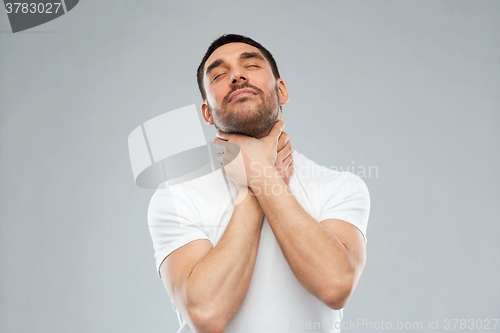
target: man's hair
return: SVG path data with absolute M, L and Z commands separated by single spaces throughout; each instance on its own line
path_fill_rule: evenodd
M 202 60 L 197 70 L 197 80 L 200 92 L 204 101 L 207 97 L 203 82 L 204 76 L 204 67 L 207 60 L 214 51 L 220 47 L 226 44 L 233 43 L 245 43 L 254 47 L 260 50 L 265 58 L 269 63 L 271 67 L 273 74 L 276 79 L 280 78 L 280 76 L 276 62 L 271 53 L 259 43 L 248 37 L 240 35 L 234 34 L 226 34 L 219 37 L 219 38 L 212 42 Z

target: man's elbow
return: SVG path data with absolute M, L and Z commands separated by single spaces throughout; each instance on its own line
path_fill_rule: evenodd
M 338 285 L 329 288 L 324 291 L 321 296 L 320 299 L 323 303 L 329 307 L 334 310 L 339 310 L 345 307 L 354 289 L 354 284 L 349 282 L 342 285 Z
M 218 315 L 211 311 L 206 311 L 195 309 L 191 309 L 188 313 L 191 324 L 195 327 L 191 327 L 194 332 L 199 333 L 223 333 L 226 327 L 227 323 L 223 320 L 222 316 Z

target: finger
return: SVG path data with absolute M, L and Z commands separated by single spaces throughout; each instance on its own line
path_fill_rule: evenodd
M 284 176 L 282 177 L 286 184 L 287 185 L 288 185 L 292 174 L 294 169 L 292 164 L 290 164 L 288 168 L 287 168 L 285 173 L 284 171 Z M 293 163 L 293 159 L 292 162 Z
M 278 139 L 278 143 L 277 150 L 278 152 L 282 150 L 288 142 L 289 140 L 289 138 L 287 133 L 283 131 L 280 135 Z
M 290 177 L 294 169 L 293 163 L 293 159 L 290 164 L 286 169 L 286 173 L 285 171 L 287 177 Z
M 224 144 L 226 149 L 225 151 L 227 155 L 236 156 L 240 153 L 241 150 L 239 146 L 237 144 L 229 142 L 225 142 Z
M 294 170 L 293 159 L 291 163 L 288 167 L 287 170 L 287 172 L 289 177 L 290 177 Z
M 215 153 L 214 160 L 217 162 L 221 164 L 224 164 L 223 157 L 224 154 L 222 153 L 217 153 L 216 155 Z
M 283 175 L 287 172 L 287 170 L 290 166 L 290 165 L 293 161 L 293 154 L 289 154 L 284 160 L 277 160 L 275 166 L 278 171 Z
M 282 161 L 284 161 L 293 151 L 292 145 L 289 141 L 282 150 L 277 153 L 277 160 Z
M 227 147 L 226 148 L 227 142 L 222 140 L 221 140 L 217 138 L 215 140 L 214 138 L 213 145 L 214 147 L 224 152 L 226 151 Z
M 285 168 L 289 168 L 290 166 L 293 162 L 293 154 L 289 154 L 283 161 L 282 164 Z
M 218 149 L 222 151 L 228 155 L 232 155 L 236 156 L 240 152 L 240 148 L 237 144 L 217 138 L 213 140 L 213 146 Z
M 217 138 L 218 138 L 225 141 L 229 141 L 233 135 L 233 134 L 226 133 L 219 130 L 217 130 L 216 133 Z
M 277 157 L 276 159 L 277 163 L 279 163 L 283 161 L 289 154 L 289 152 L 285 145 L 285 148 L 282 149 L 282 150 L 277 153 Z
M 278 120 L 273 126 L 273 127 L 269 135 L 270 136 L 277 140 L 281 134 L 285 125 L 284 121 L 280 120 Z

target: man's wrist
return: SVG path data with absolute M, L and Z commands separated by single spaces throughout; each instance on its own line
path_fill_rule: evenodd
M 236 205 L 243 209 L 246 208 L 250 209 L 252 212 L 256 212 L 258 215 L 261 221 L 264 215 L 264 214 L 256 197 L 254 193 L 250 188 L 246 187 L 247 188 L 240 187 L 238 190 L 238 195 Z
M 255 173 L 255 176 L 251 178 L 249 183 L 249 187 L 257 197 L 264 192 L 262 191 L 268 192 L 269 188 L 277 185 L 279 186 L 282 182 L 284 187 L 286 184 L 281 176 L 279 172 L 274 165 L 268 164 L 263 167 L 259 170 L 260 172 Z M 267 191 L 264 190 L 267 189 Z

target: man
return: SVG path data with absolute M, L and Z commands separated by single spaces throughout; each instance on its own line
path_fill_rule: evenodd
M 263 46 L 249 38 L 238 35 L 224 35 L 212 43 L 198 69 L 198 82 L 202 96 L 202 115 L 207 125 L 215 125 L 218 130 L 214 144 L 226 152 L 216 155 L 216 160 L 224 165 L 225 173 L 238 190 L 238 204 L 209 223 L 200 222 L 199 213 L 218 204 L 204 202 L 187 193 L 183 207 L 171 205 L 169 188 L 159 188 L 151 200 L 148 217 L 160 276 L 178 314 L 181 326 L 179 332 L 308 332 L 312 331 L 339 332 L 343 309 L 354 289 L 365 265 L 365 236 L 370 206 L 368 190 L 360 178 L 348 172 L 338 172 L 319 166 L 292 149 L 287 136 L 283 131 L 284 125 L 281 108 L 289 99 L 287 89 L 273 57 Z M 173 223 L 177 219 L 184 223 Z

